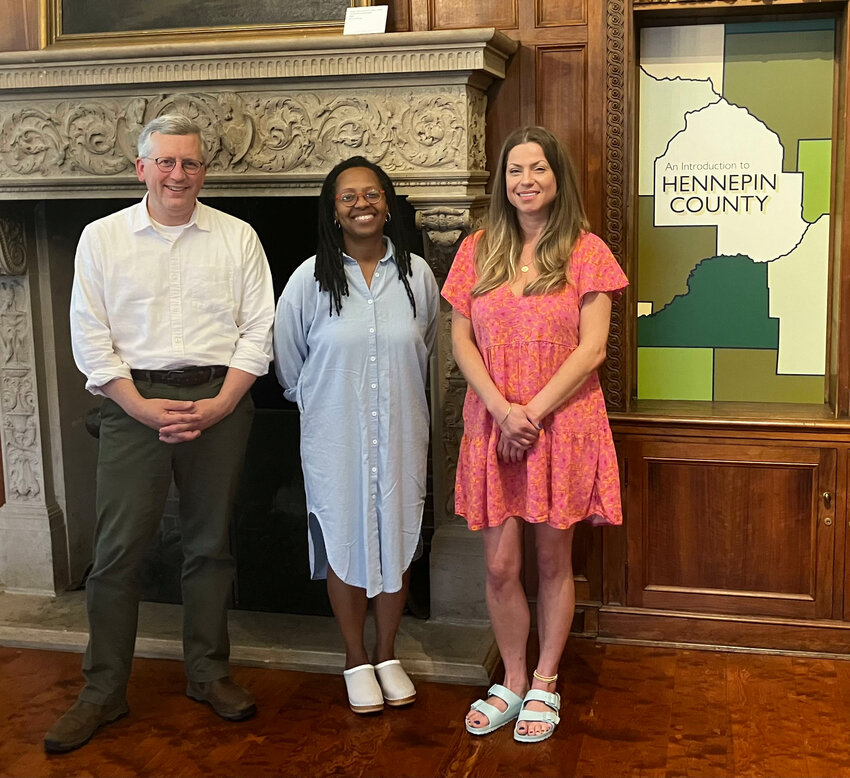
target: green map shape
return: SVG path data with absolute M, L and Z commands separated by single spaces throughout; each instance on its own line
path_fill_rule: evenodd
M 803 183 L 803 218 L 813 224 L 820 216 L 829 213 L 831 176 L 831 157 L 832 145 L 830 139 L 810 140 L 800 140 L 798 144 L 798 168 L 804 174 Z
M 638 232 L 638 301 L 643 302 L 652 302 L 654 312 L 661 310 L 678 295 L 686 293 L 688 275 L 702 259 L 715 253 L 717 249 L 717 228 L 713 226 L 659 227 L 654 226 L 654 196 L 640 196 L 638 206 L 639 219 Z
M 769 317 L 767 263 L 756 263 L 744 255 L 710 257 L 699 263 L 687 279 L 688 293 L 677 297 L 661 311 L 638 318 L 638 346 L 671 347 L 761 348 L 779 348 L 779 319 Z
M 637 352 L 638 356 L 638 375 L 637 398 L 643 400 L 686 400 L 709 401 L 713 400 L 713 349 L 699 348 L 639 348 Z
M 787 402 L 817 404 L 824 402 L 824 376 L 794 375 L 776 375 L 778 352 L 775 350 L 731 349 L 716 349 L 714 353 L 714 401 Z
M 831 137 L 835 32 L 833 19 L 786 22 L 741 24 L 726 24 L 723 96 L 731 103 L 744 107 L 779 136 L 784 149 L 783 171 L 797 171 L 797 141 L 803 139 Z

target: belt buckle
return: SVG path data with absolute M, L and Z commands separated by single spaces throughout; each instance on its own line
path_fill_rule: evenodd
M 173 385 L 180 385 L 184 383 L 187 376 L 187 371 L 179 369 L 166 371 L 165 383 L 173 382 Z

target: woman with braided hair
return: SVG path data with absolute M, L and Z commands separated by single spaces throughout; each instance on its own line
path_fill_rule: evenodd
M 417 553 L 426 488 L 429 415 L 425 392 L 428 358 L 436 337 L 439 292 L 431 270 L 422 258 L 409 252 L 397 212 L 394 187 L 383 169 L 361 157 L 353 157 L 333 167 L 323 184 L 318 209 L 318 253 L 297 267 L 278 301 L 274 334 L 276 371 L 286 398 L 297 403 L 301 414 L 301 453 L 307 499 L 311 575 L 315 579 L 326 578 L 329 598 L 346 647 L 345 680 L 351 709 L 362 714 L 413 702 L 416 690 L 394 654 L 394 644 L 409 586 L 409 566 Z M 363 639 L 368 600 L 373 599 L 377 637 L 373 654 L 370 658 Z

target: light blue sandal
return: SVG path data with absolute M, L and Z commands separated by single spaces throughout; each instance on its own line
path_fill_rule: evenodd
M 495 683 L 488 691 L 488 697 L 493 696 L 500 698 L 507 704 L 507 709 L 503 711 L 481 699 L 476 700 L 469 709 L 478 711 L 487 717 L 489 723 L 482 727 L 472 727 L 466 720 L 466 730 L 473 735 L 485 735 L 501 727 L 516 718 L 523 704 L 523 699 L 506 687 Z
M 533 722 L 545 722 L 551 725 L 548 730 L 537 735 L 520 734 L 514 728 L 514 740 L 521 742 L 539 742 L 549 738 L 554 732 L 555 728 L 559 722 L 560 697 L 559 693 L 553 693 L 535 689 L 531 689 L 527 693 L 523 702 L 523 706 L 531 700 L 543 702 L 553 710 L 541 712 L 529 710 L 524 707 L 519 711 L 517 724 Z

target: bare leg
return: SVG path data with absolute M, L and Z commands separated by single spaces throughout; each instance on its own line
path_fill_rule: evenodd
M 333 611 L 345 644 L 346 656 L 345 670 L 370 662 L 364 643 L 364 628 L 368 602 L 365 589 L 345 584 L 328 566 L 327 589 Z
M 376 664 L 395 658 L 394 649 L 396 636 L 406 602 L 410 579 L 410 569 L 408 568 L 402 576 L 402 585 L 400 591 L 391 593 L 383 592 L 374 597 L 374 610 L 376 626 L 376 643 L 374 656 Z
M 486 596 L 489 615 L 505 669 L 504 686 L 522 697 L 528 689 L 528 674 L 526 660 L 527 645 L 530 627 L 530 615 L 526 595 L 520 578 L 523 559 L 523 521 L 517 517 L 510 517 L 501 526 L 482 530 L 487 570 Z M 470 711 L 466 719 L 473 728 L 486 726 L 489 722 L 487 716 L 477 711 Z M 486 701 L 503 711 L 507 705 L 499 698 L 491 697 Z
M 553 676 L 557 674 L 562 654 L 568 638 L 575 608 L 575 589 L 572 565 L 572 546 L 574 526 L 566 530 L 556 529 L 547 524 L 535 525 L 535 539 L 539 578 L 537 615 L 540 652 L 537 669 L 542 676 Z M 545 722 L 531 722 L 516 725 L 520 734 L 538 735 L 550 729 L 551 725 Z M 546 683 L 532 677 L 532 688 L 550 692 L 556 692 L 556 682 Z M 525 706 L 531 710 L 541 711 L 551 710 L 543 702 L 531 701 Z

